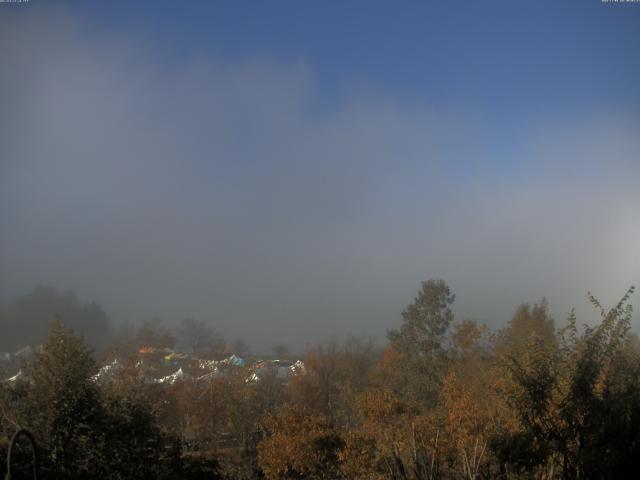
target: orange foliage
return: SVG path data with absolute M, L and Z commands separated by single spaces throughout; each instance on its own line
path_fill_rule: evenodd
M 288 406 L 278 413 L 267 417 L 263 423 L 263 427 L 268 433 L 267 437 L 258 445 L 258 452 L 259 464 L 268 479 L 301 478 L 336 478 L 339 465 L 338 454 L 344 445 L 342 438 L 325 417 L 309 413 L 304 407 L 296 406 Z

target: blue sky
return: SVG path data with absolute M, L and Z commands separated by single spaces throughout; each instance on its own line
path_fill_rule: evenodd
M 534 302 L 546 295 L 559 322 L 575 306 L 585 322 L 593 320 L 584 295 L 590 289 L 606 304 L 614 304 L 630 284 L 640 284 L 640 189 L 640 54 L 640 4 L 603 4 L 598 1 L 568 2 L 97 2 L 31 2 L 24 4 L 0 4 L 0 45 L 4 45 L 0 85 L 0 299 L 9 299 L 41 283 L 78 291 L 80 298 L 102 303 L 115 321 L 141 321 L 157 314 L 172 322 L 191 315 L 211 322 L 230 339 L 241 337 L 264 348 L 279 340 L 295 345 L 351 334 L 382 339 L 425 279 L 445 278 L 457 294 L 455 314 L 502 326 L 520 302 Z
M 316 2 L 282 1 L 274 2 L 214 1 L 101 2 L 90 0 L 85 2 L 68 2 L 71 9 L 80 9 L 91 25 L 108 31 L 114 29 L 140 36 L 153 43 L 155 52 L 169 62 L 178 62 L 198 56 L 209 56 L 230 61 L 266 57 L 287 63 L 301 62 L 311 67 L 321 103 L 338 101 L 364 87 L 371 94 L 381 91 L 401 101 L 481 109 L 496 113 L 522 114 L 522 110 L 540 114 L 551 108 L 575 110 L 639 106 L 637 80 L 640 73 L 640 55 L 633 54 L 640 40 L 640 9 L 636 5 L 604 4 L 598 1 L 554 1 L 416 2 L 395 3 L 378 1 Z

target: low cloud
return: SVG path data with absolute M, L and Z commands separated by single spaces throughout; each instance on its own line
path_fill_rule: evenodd
M 116 321 L 140 321 L 157 314 L 170 320 L 191 316 L 209 321 L 230 338 L 242 337 L 264 348 L 279 340 L 298 345 L 337 334 L 383 337 L 385 330 L 398 324 L 400 312 L 427 277 L 444 277 L 458 294 L 457 314 L 500 325 L 520 302 L 549 297 L 555 315 L 564 316 L 571 306 L 587 312 L 585 294 L 589 288 L 606 303 L 613 304 L 629 285 L 640 281 L 639 152 L 637 112 L 600 112 L 518 120 L 397 102 L 385 92 L 350 99 L 329 112 L 312 108 L 324 94 L 315 83 L 311 65 L 283 64 L 264 58 L 238 63 L 197 56 L 168 62 L 139 40 L 114 33 L 100 36 L 88 33 L 81 19 L 65 11 L 0 16 L 0 43 L 6 46 L 0 77 L 0 294 L 5 300 L 40 283 L 75 289 L 82 299 L 96 299 Z

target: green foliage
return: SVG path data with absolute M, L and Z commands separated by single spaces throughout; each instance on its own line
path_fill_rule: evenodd
M 48 454 L 42 465 L 58 478 L 70 478 L 77 474 L 90 475 L 94 461 L 94 452 L 91 447 L 98 441 L 98 433 L 92 427 L 100 421 L 101 407 L 98 387 L 89 380 L 96 367 L 89 350 L 83 345 L 82 340 L 65 328 L 61 321 L 57 320 L 53 325 L 51 333 L 42 348 L 25 370 L 28 380 L 23 397 L 18 403 L 21 423 L 32 431 L 39 443 Z
M 385 372 L 383 381 L 392 383 L 396 391 L 421 404 L 432 405 L 436 400 L 446 368 L 445 335 L 453 319 L 453 313 L 451 309 L 455 296 L 443 280 L 430 280 L 424 282 L 413 303 L 402 312 L 403 321 L 400 329 L 389 330 L 387 336 L 392 350 L 396 353 Z
M 171 478 L 170 473 L 176 471 L 175 465 L 179 465 L 179 450 L 169 448 L 156 425 L 149 404 L 141 402 L 139 398 L 127 396 L 126 392 L 114 390 L 102 391 L 91 378 L 96 369 L 90 350 L 59 320 L 54 323 L 50 334 L 41 349 L 25 369 L 25 380 L 13 389 L 9 405 L 15 405 L 13 423 L 27 428 L 32 431 L 41 450 L 42 468 L 46 476 L 60 479 L 89 478 L 111 478 L 115 479 L 136 478 Z
M 443 280 L 430 280 L 422 283 L 422 287 L 413 303 L 406 308 L 402 313 L 403 322 L 399 330 L 392 329 L 388 333 L 388 338 L 397 350 L 412 358 L 432 356 L 442 350 L 442 343 L 446 332 L 453 319 L 453 314 L 451 307 L 455 299 L 448 286 Z
M 172 478 L 168 473 L 180 471 L 179 452 L 174 441 L 161 434 L 149 404 L 136 396 L 112 389 L 104 393 L 102 401 L 103 411 L 100 423 L 94 427 L 100 431 L 100 455 L 104 455 L 97 464 L 104 469 L 103 476 L 109 478 L 127 479 Z

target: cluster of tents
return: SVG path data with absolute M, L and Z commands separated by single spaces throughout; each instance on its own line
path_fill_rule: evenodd
M 306 373 L 306 367 L 300 359 L 294 362 L 283 360 L 259 360 L 250 364 L 244 359 L 234 353 L 220 360 L 195 358 L 185 353 L 178 352 L 168 349 L 156 349 L 152 347 L 143 347 L 138 350 L 138 359 L 134 366 L 139 375 L 147 383 L 171 385 L 186 380 L 206 381 L 225 376 L 233 369 L 246 367 L 247 377 L 246 381 L 252 383 L 259 382 L 268 375 L 272 375 L 283 381 L 287 381 L 292 375 L 302 375 Z M 34 353 L 34 348 L 26 347 L 14 353 L 0 352 L 0 372 L 6 377 L 4 381 L 14 383 L 24 376 L 21 367 Z M 114 379 L 124 368 L 123 363 L 116 358 L 101 366 L 91 379 L 95 382 L 100 383 Z
M 168 350 L 157 350 L 150 347 L 144 347 L 139 350 L 139 359 L 134 366 L 146 383 L 171 385 L 183 381 L 193 380 L 198 381 L 205 381 L 226 376 L 232 369 L 247 367 L 247 382 L 256 383 L 269 374 L 275 374 L 276 378 L 286 381 L 292 375 L 306 374 L 305 364 L 299 360 L 294 362 L 278 360 L 260 360 L 250 365 L 242 357 L 233 354 L 221 360 L 194 358 L 187 354 Z M 92 379 L 97 382 L 107 381 L 123 368 L 121 363 L 116 359 L 101 367 Z

